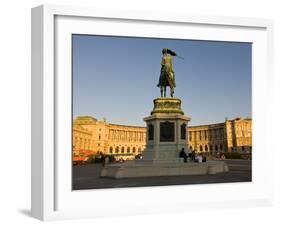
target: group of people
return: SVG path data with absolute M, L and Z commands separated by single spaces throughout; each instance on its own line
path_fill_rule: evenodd
M 184 149 L 185 148 L 182 148 L 179 154 L 179 157 L 184 159 L 184 162 L 187 162 L 189 160 L 191 162 L 196 162 L 200 163 L 202 162 L 206 162 L 206 157 L 199 154 L 196 154 L 193 150 L 193 152 L 187 154 Z

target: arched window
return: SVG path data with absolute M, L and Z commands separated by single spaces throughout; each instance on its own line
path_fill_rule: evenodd
M 204 151 L 203 150 L 202 145 L 200 145 L 200 152 Z
M 136 151 L 136 148 L 134 146 L 133 148 L 133 153 L 137 152 Z
M 192 148 L 194 147 L 190 146 L 190 150 L 194 149 Z
M 207 153 L 208 149 L 208 146 L 206 144 L 205 146 L 205 150 Z
M 121 153 L 124 153 L 124 147 L 121 148 Z
M 119 147 L 116 147 L 115 149 L 115 153 L 119 153 Z
M 110 148 L 109 152 L 112 153 L 113 153 L 113 147 L 110 147 Z
M 218 147 L 219 146 L 215 145 L 215 151 L 218 151 Z
M 127 153 L 130 153 L 130 147 L 127 148 Z
M 210 151 L 213 151 L 213 147 L 214 146 L 210 145 Z

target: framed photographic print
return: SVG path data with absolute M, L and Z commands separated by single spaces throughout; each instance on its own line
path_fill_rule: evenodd
M 218 208 L 270 205 L 273 199 L 272 184 L 272 151 L 267 149 L 266 130 L 267 113 L 270 109 L 269 97 L 272 56 L 272 34 L 273 26 L 270 20 L 243 18 L 184 15 L 167 13 L 127 12 L 60 6 L 45 5 L 32 9 L 32 216 L 44 220 L 153 213 Z

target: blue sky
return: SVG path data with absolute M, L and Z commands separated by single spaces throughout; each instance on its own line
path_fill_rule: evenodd
M 230 119 L 238 117 L 251 117 L 251 43 L 222 42 L 189 40 L 162 39 L 79 35 L 73 35 L 73 116 L 84 115 L 90 115 L 100 120 L 104 117 L 111 123 L 145 126 L 143 118 L 149 115 L 153 107 L 153 99 L 160 97 L 160 91 L 157 85 L 160 72 L 161 52 L 163 48 L 168 48 L 183 56 L 184 60 L 175 57 L 173 61 L 176 81 L 175 97 L 182 99 L 182 110 L 191 118 L 190 125 L 196 125 L 223 122 L 226 117 Z M 169 94 L 169 88 L 166 93 Z

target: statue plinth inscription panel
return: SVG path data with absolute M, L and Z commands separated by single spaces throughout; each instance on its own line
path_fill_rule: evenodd
M 166 121 L 167 122 L 160 122 L 160 142 L 174 142 L 175 140 L 175 123 Z

